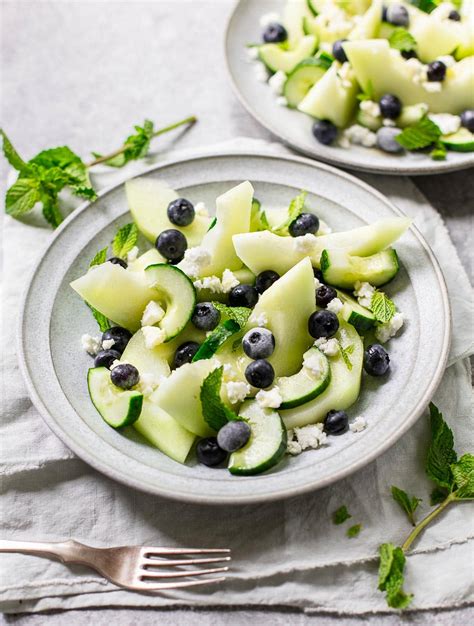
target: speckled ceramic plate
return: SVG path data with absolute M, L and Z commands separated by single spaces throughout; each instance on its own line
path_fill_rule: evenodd
M 403 268 L 387 289 L 408 318 L 403 333 L 389 345 L 393 365 L 388 379 L 378 380 L 364 376 L 362 395 L 350 411 L 351 416 L 364 415 L 368 424 L 367 430 L 331 438 L 328 446 L 283 461 L 274 471 L 255 477 L 232 477 L 226 469 L 214 470 L 193 464 L 180 465 L 145 443 L 131 427 L 123 434 L 107 426 L 93 407 L 87 392 L 86 373 L 92 362 L 81 348 L 80 339 L 83 333 L 97 334 L 97 328 L 89 310 L 69 286 L 70 281 L 83 274 L 95 253 L 110 242 L 118 226 L 131 220 L 126 201 L 124 184 L 103 191 L 95 203 L 83 206 L 63 223 L 38 264 L 24 299 L 20 324 L 20 360 L 32 399 L 51 429 L 80 457 L 106 475 L 141 490 L 185 501 L 207 503 L 247 503 L 287 497 L 318 488 L 344 477 L 370 462 L 395 442 L 416 420 L 432 397 L 445 367 L 450 338 L 450 316 L 447 294 L 440 269 L 428 246 L 415 228 L 411 228 L 396 245 Z M 226 154 L 200 156 L 162 165 L 146 172 L 144 176 L 165 180 L 182 195 L 212 207 L 216 196 L 246 178 L 252 181 L 256 194 L 266 209 L 285 206 L 303 188 L 309 191 L 308 204 L 335 230 L 345 230 L 401 213 L 389 201 L 368 185 L 331 167 L 307 159 L 231 152 Z
M 348 148 L 325 146 L 317 142 L 312 135 L 312 118 L 300 112 L 279 106 L 273 93 L 267 84 L 258 81 L 253 70 L 253 62 L 248 59 L 246 52 L 246 44 L 261 41 L 261 27 L 258 22 L 262 15 L 270 11 L 282 14 L 286 0 L 267 0 L 263 3 L 252 0 L 239 0 L 228 24 L 225 39 L 225 54 L 229 73 L 235 91 L 244 107 L 258 122 L 282 141 L 296 150 L 310 157 L 347 168 L 371 172 L 398 175 L 426 175 L 463 169 L 474 165 L 474 153 L 463 153 L 449 152 L 446 161 L 434 161 L 426 154 L 409 153 L 402 155 L 391 155 L 374 148 L 355 146 Z

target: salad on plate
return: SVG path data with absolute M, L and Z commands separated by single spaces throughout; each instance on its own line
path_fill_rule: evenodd
M 399 259 L 392 245 L 408 228 L 412 220 L 404 217 L 388 218 L 344 232 L 334 232 L 317 214 L 317 207 L 309 208 L 307 194 L 301 191 L 287 207 L 266 208 L 255 198 L 252 184 L 246 180 L 217 197 L 214 219 L 199 198 L 182 198 L 163 181 L 145 177 L 126 182 L 127 197 L 134 223 L 122 225 L 112 243 L 112 253 L 107 247 L 97 253 L 87 272 L 70 284 L 93 311 L 102 332 L 101 336 L 82 335 L 82 346 L 95 360 L 86 377 L 91 401 L 107 424 L 117 429 L 132 425 L 153 446 L 181 464 L 193 458 L 207 467 L 227 467 L 233 475 L 254 475 L 276 466 L 284 457 L 329 444 L 331 437 L 361 432 L 367 425 L 365 418 L 345 412 L 358 400 L 364 376 L 389 377 L 390 357 L 385 345 L 402 328 L 404 317 L 382 288 L 399 272 Z M 151 243 L 139 250 L 139 236 Z
M 358 145 L 402 156 L 408 151 L 426 151 L 433 159 L 444 160 L 449 151 L 474 152 L 474 1 L 458 0 L 453 3 L 431 0 L 287 0 L 283 13 L 263 13 L 261 19 L 262 44 L 248 44 L 247 51 L 257 80 L 268 83 L 279 105 L 300 111 L 315 119 L 312 129 L 315 140 L 325 145 L 336 145 L 343 148 Z

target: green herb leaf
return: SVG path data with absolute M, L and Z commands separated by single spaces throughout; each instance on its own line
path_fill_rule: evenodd
M 114 256 L 122 258 L 125 258 L 135 245 L 138 238 L 138 230 L 135 223 L 130 223 L 121 227 L 116 234 L 112 242 L 112 248 Z
M 97 252 L 97 253 L 90 262 L 89 267 L 91 267 L 102 264 L 106 262 L 107 256 L 108 247 L 106 247 Z
M 46 150 L 41 152 L 27 163 L 40 166 L 40 176 L 42 181 L 50 182 L 54 179 L 55 187 L 58 192 L 65 186 L 69 186 L 74 194 L 89 199 L 94 199 L 96 195 L 95 191 L 92 187 L 86 165 L 82 161 L 79 156 L 66 146 L 63 146 Z
M 58 200 L 57 195 L 53 194 L 43 195 L 41 198 L 43 206 L 43 215 L 47 222 L 54 228 L 58 227 L 64 219 L 60 209 Z
M 375 100 L 375 94 L 372 82 L 369 80 L 365 89 L 365 90 L 360 93 L 356 96 L 359 101 Z
M 410 603 L 413 597 L 412 595 L 407 595 L 403 589 L 404 578 L 405 556 L 401 548 L 397 547 L 390 543 L 385 543 L 380 546 L 379 551 L 380 556 L 379 569 L 379 590 L 386 592 L 386 597 L 387 603 L 390 607 L 401 609 L 406 608 Z
M 339 345 L 341 355 L 347 368 L 351 371 L 353 366 L 349 356 L 353 353 L 355 348 L 353 344 L 347 345 L 349 346 L 343 347 L 340 343 L 340 347 Z
M 414 514 L 418 506 L 421 501 L 421 499 L 414 496 L 410 496 L 403 490 L 395 486 L 391 486 L 391 492 L 392 496 L 402 509 L 407 515 L 409 519 L 413 526 L 417 525 L 415 524 Z
M 333 513 L 332 518 L 334 524 L 339 525 L 343 523 L 348 519 L 352 517 L 348 511 L 346 505 L 343 505 L 340 507 Z
M 424 117 L 415 124 L 404 129 L 395 138 L 398 143 L 408 150 L 415 150 L 427 147 L 437 142 L 441 135 L 441 132 L 438 126 L 428 118 Z
M 411 4 L 420 10 L 426 13 L 430 13 L 438 6 L 438 2 L 435 0 L 409 0 L 410 4 Z
M 383 292 L 379 291 L 375 291 L 372 297 L 371 302 L 370 308 L 376 319 L 378 321 L 382 323 L 386 323 L 390 321 L 394 315 L 396 311 L 396 307 L 393 301 Z
M 474 457 L 472 454 L 468 453 L 462 456 L 456 463 L 451 465 L 451 469 L 455 484 L 456 496 L 457 499 L 474 499 Z
M 252 309 L 245 307 L 230 307 L 222 303 L 218 302 L 212 302 L 213 305 L 221 314 L 234 321 L 238 324 L 240 328 L 243 328 L 246 324 L 252 312 Z
M 87 306 L 89 307 L 91 311 L 93 316 L 97 323 L 101 332 L 104 332 L 109 329 L 112 325 L 106 316 L 105 316 L 96 309 L 90 305 L 86 302 Z
M 445 160 L 447 155 L 447 149 L 445 145 L 439 141 L 437 142 L 436 142 L 434 147 L 430 153 L 430 157 L 434 160 Z
M 41 198 L 39 181 L 34 178 L 18 178 L 16 182 L 7 190 L 5 204 L 6 213 L 13 217 L 17 217 L 31 210 L 40 199 Z
M 452 464 L 456 463 L 457 457 L 454 447 L 454 441 L 453 434 L 451 430 L 444 420 L 442 415 L 436 406 L 430 402 L 431 442 L 426 461 L 426 472 L 430 479 L 434 481 L 437 486 L 451 490 L 453 483 L 453 476 L 451 468 Z
M 2 129 L 0 131 L 3 141 L 3 151 L 4 155 L 12 167 L 18 171 L 22 171 L 26 166 L 26 164 L 20 156 Z
M 149 120 L 145 120 L 143 126 L 134 126 L 136 133 L 128 136 L 123 145 L 125 146 L 125 150 L 119 154 L 103 162 L 107 165 L 118 168 L 123 166 L 130 161 L 142 158 L 146 156 L 148 152 L 151 140 L 154 134 L 154 126 L 153 122 Z M 102 155 L 94 152 L 93 156 L 100 159 Z
M 357 524 L 348 528 L 346 532 L 347 537 L 349 538 L 353 538 L 359 535 L 360 532 L 362 528 L 362 524 Z
M 431 506 L 433 506 L 439 504 L 446 499 L 446 498 L 449 494 L 449 490 L 439 487 L 435 487 L 432 491 L 430 495 L 430 502 Z
M 210 373 L 203 382 L 200 393 L 200 397 L 203 414 L 205 420 L 210 427 L 217 431 L 229 421 L 239 419 L 237 415 L 223 403 L 220 396 L 220 392 L 222 381 L 223 365 Z
M 399 27 L 395 28 L 389 38 L 389 43 L 391 47 L 395 49 L 400 51 L 404 51 L 408 52 L 416 49 L 417 43 L 414 37 L 404 28 Z
M 303 190 L 299 195 L 292 199 L 289 206 L 288 211 L 288 216 L 286 220 L 281 224 L 272 230 L 277 234 L 287 233 L 289 225 L 304 211 L 307 192 Z

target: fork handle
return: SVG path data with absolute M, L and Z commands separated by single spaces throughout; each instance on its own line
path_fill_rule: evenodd
M 39 556 L 47 556 L 56 558 L 65 563 L 79 563 L 88 565 L 94 553 L 98 550 L 72 540 L 61 542 L 39 542 L 0 540 L 0 553 L 8 553 L 12 552 L 17 553 L 31 554 Z

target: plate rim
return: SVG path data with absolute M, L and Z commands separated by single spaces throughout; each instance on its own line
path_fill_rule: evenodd
M 412 223 L 410 228 L 429 258 L 440 287 L 444 327 L 444 333 L 441 346 L 442 357 L 438 362 L 436 370 L 423 396 L 413 409 L 409 417 L 395 433 L 376 448 L 372 448 L 366 454 L 332 475 L 317 481 L 309 481 L 298 488 L 284 488 L 276 493 L 225 497 L 219 496 L 218 500 L 211 500 L 209 495 L 173 493 L 157 484 L 152 488 L 117 468 L 101 461 L 85 447 L 78 444 L 57 424 L 38 394 L 28 369 L 24 334 L 26 307 L 30 290 L 35 280 L 37 263 L 33 267 L 21 297 L 17 331 L 17 347 L 19 367 L 30 398 L 44 421 L 53 433 L 79 458 L 108 477 L 120 483 L 151 495 L 163 497 L 182 502 L 217 506 L 233 504 L 240 505 L 282 500 L 318 490 L 353 474 L 376 459 L 396 443 L 414 424 L 422 414 L 442 379 L 448 360 L 451 337 L 451 311 L 445 279 L 440 266 L 432 250 L 417 227 Z M 252 151 L 238 148 L 234 149 L 186 152 L 185 156 L 173 158 L 146 168 L 132 177 L 143 176 L 170 166 L 209 158 L 232 157 L 271 158 L 328 171 L 364 189 L 375 196 L 398 215 L 407 216 L 404 212 L 379 191 L 367 183 L 348 173 L 333 166 L 300 156 L 278 154 L 271 150 Z M 64 229 L 95 202 L 85 201 L 67 217 L 55 231 L 53 236 L 39 254 L 36 260 L 41 260 L 60 237 Z M 125 184 L 129 177 L 106 187 L 96 195 L 99 199 Z
M 459 163 L 451 162 L 447 159 L 443 161 L 427 160 L 427 165 L 417 165 L 412 167 L 400 166 L 395 170 L 391 167 L 364 166 L 359 164 L 351 158 L 332 158 L 324 153 L 320 154 L 316 149 L 312 151 L 303 147 L 279 130 L 258 113 L 244 97 L 240 90 L 234 77 L 228 51 L 229 32 L 237 16 L 238 11 L 245 0 L 236 0 L 235 6 L 227 20 L 223 40 L 225 68 L 234 93 L 240 103 L 250 116 L 254 119 L 276 139 L 304 156 L 313 160 L 324 162 L 339 168 L 344 167 L 357 171 L 375 174 L 381 174 L 395 176 L 417 176 L 442 174 L 469 169 L 474 165 L 474 155 L 470 161 Z

